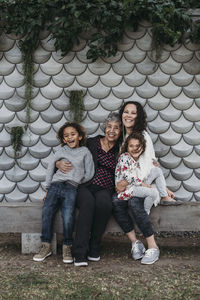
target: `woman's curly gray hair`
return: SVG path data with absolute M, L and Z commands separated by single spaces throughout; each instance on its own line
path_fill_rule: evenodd
M 115 112 L 110 112 L 108 116 L 104 122 L 101 127 L 102 127 L 102 129 L 104 132 L 105 134 L 105 130 L 109 122 L 119 122 L 120 126 L 122 126 L 122 125 L 119 113 Z

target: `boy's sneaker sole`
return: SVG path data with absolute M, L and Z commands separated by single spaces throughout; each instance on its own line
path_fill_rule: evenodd
M 74 262 L 74 265 L 77 267 L 84 267 L 88 266 L 88 263 L 84 261 L 82 262 Z
M 86 258 L 90 261 L 96 262 L 100 260 L 100 256 L 98 257 L 93 257 L 89 256 Z
M 63 259 L 63 263 L 67 263 L 68 264 L 73 263 L 73 259 L 71 260 L 67 260 Z
M 37 258 L 33 257 L 33 260 L 37 262 L 41 262 L 45 260 L 48 256 L 52 255 L 52 252 L 49 252 L 45 257 L 41 258 Z

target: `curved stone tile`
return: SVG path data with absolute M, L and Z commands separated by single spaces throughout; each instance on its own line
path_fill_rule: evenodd
M 123 57 L 123 53 L 119 51 L 118 51 L 116 55 L 114 56 L 108 57 L 104 57 L 102 58 L 105 62 L 109 64 L 113 64 L 119 61 Z
M 100 58 L 98 58 L 95 62 L 88 64 L 88 68 L 93 74 L 97 75 L 101 75 L 105 74 L 110 70 L 111 66 L 111 65 L 107 63 Z M 78 74 L 80 74 L 80 73 L 77 69 Z
M 65 111 L 63 117 L 65 118 L 65 122 L 70 121 L 68 122 L 73 122 L 74 120 L 74 116 L 70 111 L 66 111 L 66 113 Z M 83 111 L 83 115 L 82 118 L 81 123 L 82 121 L 83 120 L 84 120 L 87 114 L 87 112 L 85 111 Z M 56 125 L 58 124 L 57 122 Z
M 134 40 L 129 38 L 126 34 L 123 34 L 123 37 L 117 45 L 118 50 L 124 52 L 130 50 L 133 46 L 135 42 Z
M 175 85 L 183 87 L 189 85 L 193 80 L 194 75 L 193 77 L 193 75 L 189 74 L 183 69 L 182 68 L 179 72 L 171 76 L 172 81 Z
M 30 147 L 34 145 L 38 142 L 39 138 L 39 137 L 40 136 L 36 135 L 29 130 L 29 127 L 24 133 L 22 137 L 22 142 L 23 146 L 28 147 Z
M 142 74 L 139 73 L 136 68 L 129 74 L 124 76 L 124 79 L 125 83 L 129 85 L 129 86 L 136 87 L 141 85 L 145 82 L 146 78 L 146 76 Z
M 53 99 L 55 100 L 51 101 L 51 103 L 56 110 L 61 111 L 65 111 L 69 109 L 69 98 L 65 93 L 61 93 L 63 94 L 57 99 Z M 84 98 L 84 103 L 85 101 L 85 96 Z
M 198 84 L 200 84 L 200 74 L 196 75 L 195 74 L 195 79 Z
M 174 107 L 180 110 L 185 110 L 192 106 L 193 102 L 193 100 L 189 98 L 182 92 L 179 96 L 173 99 L 171 99 L 171 103 L 172 103 Z
M 55 130 L 56 134 L 62 125 L 63 126 L 67 121 L 66 116 L 65 118 L 65 114 L 63 114 L 63 116 L 61 120 L 59 122 L 52 124 L 52 128 Z
M 174 52 L 175 51 L 181 47 L 181 45 L 180 44 L 176 44 L 172 46 L 171 46 L 168 44 L 164 44 L 163 47 L 166 51 Z
M 180 200 L 186 202 L 191 201 L 192 197 L 192 193 L 188 191 L 182 186 L 181 186 L 179 190 L 176 191 L 176 197 Z
M 144 107 L 147 101 L 145 101 L 147 100 L 143 98 L 138 95 L 136 95 L 138 94 L 134 91 L 132 95 L 129 97 L 125 99 L 124 98 L 124 102 L 132 101 L 136 101 L 142 105 Z
M 6 76 L 12 73 L 15 68 L 15 65 L 7 61 L 5 57 L 3 56 L 0 61 L 0 75 Z
M 4 77 L 2 76 L 0 76 L 0 85 L 3 81 Z M 2 101 L 2 100 L 1 99 L 1 101 Z
M 46 122 L 51 123 L 55 123 L 61 120 L 62 116 L 63 116 L 63 112 L 56 109 L 51 105 L 49 108 L 44 111 L 40 113 L 42 119 Z
M 168 107 L 161 111 L 159 113 L 162 119 L 169 122 L 173 122 L 179 119 L 181 115 L 182 112 L 179 110 L 178 110 L 175 108 L 170 104 Z
M 150 84 L 158 87 L 166 85 L 169 81 L 170 80 L 170 76 L 164 73 L 159 69 L 161 68 L 158 68 L 154 73 L 149 75 L 148 78 L 148 80 Z
M 147 29 L 140 25 L 139 25 L 137 29 L 137 31 L 126 30 L 125 32 L 125 36 L 126 34 L 129 38 L 134 40 L 135 39 L 139 39 L 143 37 L 146 33 Z
M 161 141 L 165 144 L 172 146 L 172 145 L 176 145 L 181 139 L 182 135 L 178 133 L 176 133 L 171 127 L 165 132 L 160 134 L 159 136 Z
M 110 92 L 110 88 L 104 86 L 100 80 L 99 80 L 96 85 L 88 89 L 88 91 L 91 97 L 93 97 L 97 99 L 102 99 L 108 96 Z
M 164 109 L 169 105 L 170 99 L 163 97 L 162 94 L 161 95 L 159 91 L 155 96 L 149 99 L 148 100 L 148 104 L 151 108 L 159 111 Z
M 183 114 L 186 119 L 192 122 L 196 122 L 200 121 L 200 113 L 199 109 L 196 105 L 195 103 L 187 110 L 183 111 Z
M 174 155 L 171 151 L 171 149 L 166 156 L 159 158 L 159 161 L 163 167 L 170 169 L 172 169 L 177 168 L 181 161 L 181 158 Z
M 15 89 L 17 94 L 18 94 L 18 96 L 24 99 L 25 97 L 25 85 L 24 85 L 20 87 Z M 36 97 L 39 92 L 39 88 L 33 87 L 32 92 L 32 98 Z
M 11 202 L 17 203 L 24 202 L 28 199 L 28 195 L 23 193 L 24 192 L 18 191 L 20 190 L 16 187 L 12 192 L 5 195 L 5 197 L 6 201 L 10 203 Z
M 40 112 L 45 110 L 48 109 L 51 104 L 52 101 L 48 99 L 47 99 L 44 97 L 39 93 L 36 97 L 31 100 L 31 108 L 37 112 Z
M 183 134 L 183 137 L 187 144 L 188 143 L 190 145 L 199 145 L 200 137 L 200 132 L 195 129 L 197 128 L 193 127 L 193 129 L 189 132 L 185 134 Z
M 0 169 L 3 170 L 7 170 L 11 169 L 14 165 L 15 163 L 14 159 L 10 158 L 5 152 L 3 152 L 0 157 Z
M 195 128 L 199 131 L 200 131 L 200 122 L 196 122 L 195 124 Z
M 150 107 L 148 104 L 148 101 L 147 104 L 146 104 L 144 109 L 145 109 L 147 116 L 147 123 L 148 121 L 147 126 L 148 124 L 148 123 L 154 120 L 158 116 L 158 112 Z
M 26 110 L 21 111 L 16 113 L 18 119 L 26 124 L 27 120 L 27 117 Z M 39 115 L 39 112 L 36 112 L 31 109 L 30 112 L 30 123 L 35 122 Z
M 15 159 L 15 154 L 14 150 L 12 146 L 7 147 L 5 149 L 5 153 L 10 157 L 14 159 Z M 17 160 L 19 159 L 25 155 L 27 151 L 27 148 L 22 146 L 20 150 L 20 152 L 19 150 L 16 154 L 16 158 Z
M 68 74 L 69 72 L 68 76 L 72 75 L 76 76 L 74 75 L 79 75 L 85 72 L 87 68 L 87 64 L 83 63 L 79 63 L 81 62 L 77 59 L 76 55 L 73 60 L 68 63 L 67 62 L 64 66 L 64 70 L 65 69 Z
M 198 192 L 194 194 L 194 195 L 196 201 L 200 201 L 200 192 Z
M 10 51 L 4 52 L 4 55 L 7 61 L 13 64 L 23 63 L 22 62 L 22 54 L 19 48 L 16 43 L 15 43 L 12 48 L 13 49 L 8 50 Z
M 170 150 L 170 146 L 168 146 L 162 143 L 159 138 L 158 138 L 156 142 L 154 144 L 154 148 L 156 157 L 162 157 L 166 155 L 169 151 Z
M 200 50 L 200 45 L 198 44 L 196 44 L 189 41 L 191 40 L 186 40 L 186 42 L 184 44 L 186 48 L 192 51 L 196 51 Z
M 42 64 L 46 63 L 50 58 L 51 56 L 51 52 L 47 52 L 40 44 L 34 52 L 33 56 L 33 60 L 35 63 Z
M 34 79 L 33 84 L 34 86 L 39 88 L 48 85 L 51 79 L 51 76 L 46 74 L 42 72 L 40 68 L 39 68 L 35 74 L 34 75 Z
M 182 91 L 181 87 L 176 86 L 171 80 L 166 84 L 166 85 L 159 88 L 162 95 L 167 98 L 176 98 L 179 94 L 180 96 L 181 91 Z
M 140 49 L 144 51 L 147 51 L 152 49 L 152 39 L 148 31 L 147 31 L 145 35 L 141 38 L 138 40 L 136 40 L 136 44 L 138 47 Z
M 63 92 L 63 88 L 58 87 L 52 80 L 51 80 L 49 84 L 47 84 L 49 85 L 41 88 L 40 87 L 41 94 L 45 97 L 49 99 L 53 99 L 52 100 L 60 97 Z
M 11 128 L 15 127 L 20 126 L 24 128 L 25 124 L 19 120 L 17 120 L 19 119 L 15 116 L 13 120 L 7 124 L 5 126 L 6 130 L 10 133 L 11 133 Z
M 117 74 L 111 69 L 110 69 L 108 73 L 104 75 L 102 75 L 101 74 L 100 79 L 102 83 L 102 84 L 108 87 L 113 87 L 117 86 L 121 83 L 122 79 L 122 76 L 121 76 Z
M 51 34 L 49 34 L 46 38 L 40 41 L 40 42 L 42 46 L 47 52 L 51 52 L 55 51 L 55 45 L 54 47 L 55 40 L 53 39 Z
M 2 82 L 0 86 L 0 99 L 6 100 L 7 99 L 11 98 L 14 94 L 15 90 L 14 88 L 9 86 L 3 81 Z
M 123 80 L 118 86 L 112 88 L 112 91 L 114 95 L 118 98 L 123 99 L 127 99 L 125 98 L 131 97 L 134 91 L 134 89 L 133 88 L 128 86 Z
M 191 192 L 198 192 L 199 190 L 199 178 L 197 178 L 194 174 L 187 180 L 183 181 L 183 185 L 185 189 Z
M 99 104 L 99 100 L 97 99 L 95 99 L 92 97 L 87 93 L 84 98 L 84 107 L 86 111 L 94 110 Z
M 200 73 L 200 65 L 199 61 L 196 56 L 193 56 L 193 57 L 189 62 L 183 63 L 183 67 L 186 72 L 192 75 L 195 75 Z
M 56 137 L 56 132 L 52 129 L 46 134 L 41 136 L 41 140 L 46 146 L 53 147 L 57 146 L 59 143 L 59 142 Z
M 0 146 L 2 147 L 6 147 L 10 145 L 11 145 L 11 137 L 9 133 L 4 129 L 0 132 Z
M 109 96 L 104 99 L 100 100 L 100 103 L 103 108 L 109 111 L 118 110 L 121 106 L 123 102 L 123 100 L 116 97 L 111 93 Z
M 172 58 L 177 62 L 183 63 L 187 62 L 191 60 L 194 54 L 193 51 L 192 51 L 188 49 L 183 45 L 181 45 L 181 47 L 175 51 L 171 52 Z
M 48 75 L 56 75 L 60 73 L 63 67 L 63 64 L 59 63 L 54 60 L 52 56 L 51 56 L 49 60 L 46 62 L 40 65 L 40 67 L 43 73 L 44 73 Z
M 169 51 L 165 51 L 163 48 L 161 53 L 159 53 L 159 57 L 157 57 L 157 53 L 156 49 L 151 49 L 153 50 L 147 51 L 147 56 L 148 54 L 149 59 L 156 63 L 160 63 L 165 61 L 169 58 L 170 54 L 170 52 Z
M 13 191 L 15 187 L 16 184 L 14 182 L 10 182 L 5 176 L 0 180 L 0 194 L 5 194 L 3 193 L 7 194 Z
M 37 191 L 33 193 L 32 192 L 29 196 L 30 201 L 34 203 L 41 202 L 43 201 L 43 198 L 45 194 L 45 191 L 41 188 L 43 187 L 39 187 Z
M 190 168 L 189 168 L 182 163 L 184 162 L 181 162 L 181 163 L 177 168 L 171 169 L 171 173 L 175 179 L 180 180 L 178 181 L 183 181 L 188 179 L 192 176 L 193 170 Z
M 75 52 L 70 52 L 72 51 L 68 52 L 68 54 L 67 55 L 63 57 L 61 54 L 62 54 L 61 51 L 56 51 L 58 52 L 52 52 L 52 56 L 55 61 L 59 63 L 66 64 L 70 62 L 74 59 L 75 55 Z
M 195 152 L 200 155 L 200 145 L 196 145 L 195 147 L 194 145 Z
M 41 159 L 41 163 L 44 168 L 47 169 L 49 161 L 51 161 L 55 152 L 55 151 L 52 150 L 50 155 L 47 157 L 43 159 Z M 57 146 L 60 147 L 60 146 L 61 145 Z
M 23 109 L 25 109 L 26 104 L 24 99 L 20 98 L 17 94 L 16 92 L 12 97 L 4 101 L 5 107 L 9 110 L 13 112 L 15 112 L 19 111 Z
M 52 148 L 50 148 L 45 145 L 40 141 L 38 141 L 38 143 L 31 147 L 29 149 L 30 154 L 35 158 L 41 159 L 42 158 L 48 157 L 49 153 L 50 155 L 51 149 Z
M 163 72 L 170 75 L 177 74 L 175 73 L 179 72 L 182 66 L 181 63 L 176 62 L 171 56 L 170 56 L 168 60 L 163 63 L 160 64 L 160 68 L 162 71 Z
M 138 87 L 136 87 L 136 91 L 139 96 L 143 98 L 150 98 L 156 95 L 156 94 L 158 90 L 158 88 L 153 86 L 147 81 L 145 83 Z
M 200 168 L 196 168 L 198 169 L 194 169 L 194 173 L 196 177 L 200 179 Z
M 109 113 L 109 112 L 102 108 L 102 106 L 98 105 L 98 107 L 97 108 L 93 110 L 88 112 L 88 115 L 91 120 L 97 123 L 101 123 L 104 122 L 107 117 Z
M 156 143 L 158 139 L 158 135 L 153 133 L 154 132 L 149 132 L 152 142 L 154 145 Z
M 18 163 L 19 167 L 25 170 L 31 170 L 35 168 L 36 168 L 39 163 L 39 160 L 31 156 L 29 152 L 27 152 L 26 155 L 19 160 L 18 159 Z
M 200 168 L 200 156 L 197 154 L 196 153 L 194 150 L 188 157 L 183 158 L 184 163 L 187 167 L 192 169 L 199 168 Z
M 84 119 L 82 123 L 81 124 L 86 130 L 88 135 L 90 135 L 90 136 L 95 133 L 97 132 L 95 131 L 97 131 L 99 127 L 99 123 L 95 122 L 91 121 L 93 120 L 88 119 Z
M 181 115 L 181 116 L 178 120 L 171 123 L 171 125 L 172 129 L 178 133 L 185 133 L 189 132 L 192 128 L 193 127 L 193 123 L 188 121 L 188 120 L 185 119 L 183 115 Z
M 72 51 L 79 52 L 84 49 L 87 43 L 86 39 L 85 38 L 81 38 L 79 35 L 79 42 L 74 44 L 72 50 Z
M 16 88 L 22 86 L 24 83 L 24 76 L 22 76 L 15 68 L 14 71 L 10 74 L 4 77 L 5 83 L 10 86 Z
M 10 39 L 10 37 L 9 39 L 3 31 L 2 34 L 0 36 L 0 51 L 4 51 L 2 52 L 6 51 L 4 52 L 8 51 L 13 48 L 13 47 L 15 43 L 15 41 Z
M 39 163 L 38 167 L 33 170 L 29 171 L 30 178 L 35 181 L 37 182 L 41 182 L 45 181 L 46 175 L 46 169 L 40 164 Z
M 50 130 L 51 126 L 52 125 L 47 122 L 43 121 L 41 117 L 39 117 L 36 121 L 31 124 L 29 124 L 29 128 L 31 132 L 37 135 L 42 135 L 46 133 Z
M 80 51 L 76 52 L 76 56 L 80 62 L 85 63 L 87 64 L 92 62 L 92 59 L 87 59 L 87 53 L 89 49 L 89 46 L 87 46 Z
M 164 121 L 160 118 L 159 114 L 153 121 L 149 122 L 148 123 L 148 128 L 149 128 L 151 132 L 158 134 L 166 132 L 169 128 L 170 125 L 169 122 Z
M 76 77 L 72 76 L 69 74 L 63 69 L 60 73 L 52 77 L 52 81 L 58 86 L 63 88 L 68 87 L 74 82 L 75 78 Z
M 195 104 L 199 107 L 197 108 L 200 108 L 200 98 L 196 98 L 198 99 L 194 99 Z
M 189 145 L 182 139 L 178 142 L 178 143 L 172 146 L 171 147 L 172 152 L 177 156 L 182 157 L 188 156 L 188 155 L 192 153 L 193 149 L 193 146 Z
M 0 117 L 1 115 L 0 120 L 1 120 L 0 122 L 3 123 L 7 123 L 11 122 L 14 118 L 15 114 L 14 112 L 10 111 L 3 105 L 0 109 Z
M 7 179 L 13 182 L 17 182 L 21 181 L 25 179 L 27 175 L 27 171 L 24 170 L 20 168 L 19 167 L 16 163 L 14 166 L 14 167 L 9 170 L 5 171 L 5 175 Z
M 133 48 L 128 51 L 124 53 L 125 58 L 131 63 L 135 64 L 143 61 L 146 56 L 146 53 L 137 47 L 136 43 Z
M 34 181 L 35 180 L 33 180 L 28 176 L 22 181 L 17 183 L 18 189 L 22 192 L 28 194 L 26 193 L 31 193 L 35 192 L 38 188 L 39 187 L 39 183 Z
M 183 88 L 183 90 L 186 96 L 190 97 L 191 98 L 199 98 L 200 96 L 200 87 L 198 83 L 194 80 L 193 81 L 190 85 L 187 85 L 189 86 Z
M 141 62 L 136 64 L 136 69 L 137 69 L 139 73 L 146 75 L 150 75 L 154 73 L 157 70 L 158 66 L 155 62 L 151 61 L 148 56 Z
M 99 76 L 97 76 L 92 73 L 87 69 L 86 70 L 83 74 L 79 75 L 76 76 L 76 79 L 78 83 L 82 86 L 88 88 L 86 87 L 90 87 L 95 86 L 99 79 Z
M 172 177 L 171 174 L 166 178 L 166 184 L 168 188 L 174 192 L 176 192 L 181 186 L 181 182 Z
M 134 65 L 126 60 L 127 59 L 123 56 L 121 60 L 118 62 L 113 64 L 112 67 L 113 70 L 116 74 L 121 75 L 127 75 L 133 71 Z

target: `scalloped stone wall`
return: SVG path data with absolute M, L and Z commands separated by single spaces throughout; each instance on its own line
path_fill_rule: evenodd
M 58 129 L 69 117 L 69 90 L 80 89 L 85 91 L 84 103 L 85 107 L 83 124 L 91 137 L 102 132 L 99 125 L 111 111 L 117 111 L 124 101 L 133 100 L 139 101 L 146 110 L 148 118 L 148 130 L 154 143 L 155 151 L 165 175 L 168 186 L 175 192 L 176 196 L 186 201 L 200 201 L 200 57 L 200 46 L 189 43 L 173 47 L 165 46 L 161 55 L 160 63 L 155 62 L 155 51 L 152 51 L 150 26 L 144 22 L 136 32 L 127 32 L 119 46 L 119 50 L 116 56 L 108 59 L 100 59 L 93 63 L 86 58 L 87 46 L 87 41 L 83 36 L 80 43 L 66 57 L 61 58 L 60 53 L 55 53 L 54 44 L 47 32 L 42 32 L 39 46 L 34 55 L 35 71 L 33 97 L 31 105 L 31 120 L 28 131 L 23 135 L 23 146 L 16 164 L 14 160 L 14 154 L 11 144 L 10 130 L 14 126 L 24 126 L 26 118 L 24 95 L 24 81 L 22 69 L 22 56 L 18 47 L 18 41 L 14 35 L 0 34 L 0 199 L 1 203 L 41 202 L 44 193 L 43 184 L 48 160 L 58 145 L 56 134 Z

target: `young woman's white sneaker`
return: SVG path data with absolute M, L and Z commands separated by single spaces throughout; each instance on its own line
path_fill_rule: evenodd
M 151 249 L 147 249 L 144 256 L 141 261 L 142 264 L 152 264 L 154 263 L 159 259 L 160 251 L 158 248 L 149 248 Z

